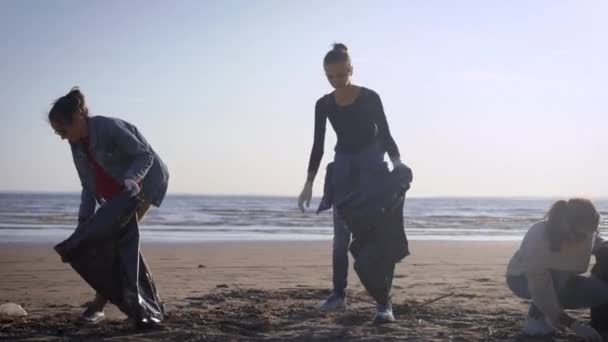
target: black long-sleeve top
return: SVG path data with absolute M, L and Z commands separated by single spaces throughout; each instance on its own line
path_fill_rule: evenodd
M 315 111 L 315 118 L 314 141 L 310 157 L 308 169 L 309 174 L 315 174 L 318 170 L 324 151 L 324 144 L 327 118 L 329 120 L 337 136 L 337 141 L 334 152 L 343 153 L 356 153 L 370 146 L 379 141 L 385 149 L 390 158 L 399 157 L 399 150 L 391 135 L 381 100 L 378 94 L 370 89 L 361 87 L 360 93 L 353 103 L 347 106 L 341 106 L 336 103 L 333 93 L 325 95 L 316 102 Z

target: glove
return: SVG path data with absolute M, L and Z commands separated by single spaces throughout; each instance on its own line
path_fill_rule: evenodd
M 128 193 L 133 197 L 137 196 L 140 192 L 140 188 L 137 182 L 136 182 L 132 179 L 125 179 L 123 185 L 123 190 Z
M 312 195 L 313 183 L 312 181 L 306 181 L 306 182 L 302 191 L 298 198 L 298 205 L 299 209 L 303 212 L 305 212 L 304 202 L 305 204 L 306 202 L 306 207 L 309 207 Z
M 391 158 L 391 161 L 393 165 L 393 170 L 402 169 L 407 170 L 408 174 L 409 182 L 411 183 L 413 180 L 413 175 L 412 170 L 401 161 L 400 157 L 396 156 L 398 157 Z
M 393 165 L 393 169 L 403 168 L 407 168 L 408 167 L 404 164 L 402 162 L 399 156 L 397 156 L 392 158 L 391 157 L 391 161 Z
M 602 342 L 603 340 L 601 336 L 595 329 L 590 326 L 579 321 L 575 321 L 570 327 L 574 332 L 577 336 L 581 337 L 584 341 L 595 342 Z

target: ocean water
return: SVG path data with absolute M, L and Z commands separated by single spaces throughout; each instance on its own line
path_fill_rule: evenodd
M 318 203 L 318 199 L 311 204 L 312 209 L 303 214 L 298 210 L 295 197 L 214 196 L 168 195 L 161 208 L 152 208 L 145 218 L 141 226 L 143 242 L 181 242 L 279 240 L 328 240 L 332 238 L 332 215 L 330 211 L 316 215 L 314 209 Z M 408 238 L 412 240 L 511 241 L 520 240 L 531 223 L 541 219 L 554 200 L 547 198 L 407 198 L 404 213 Z M 75 228 L 79 194 L 34 194 L 0 193 L 0 243 L 56 243 L 67 237 Z M 608 200 L 596 200 L 595 204 L 602 215 L 601 231 L 606 227 L 605 217 L 608 212 Z

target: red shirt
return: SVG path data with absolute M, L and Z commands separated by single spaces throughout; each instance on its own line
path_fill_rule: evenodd
M 117 195 L 121 192 L 122 188 L 121 184 L 117 183 L 111 176 L 107 174 L 103 168 L 98 164 L 89 150 L 89 146 L 90 142 L 88 137 L 81 139 L 82 146 L 85 150 L 87 157 L 89 161 L 92 165 L 94 169 L 95 177 L 95 184 L 97 195 L 101 197 L 106 200 L 108 200 Z

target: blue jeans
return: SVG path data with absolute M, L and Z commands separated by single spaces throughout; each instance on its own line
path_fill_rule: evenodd
M 349 261 L 348 252 L 351 239 L 351 234 L 346 226 L 344 221 L 338 217 L 338 216 L 334 207 L 333 217 L 334 227 L 333 247 L 332 252 L 333 278 L 333 288 L 335 293 L 344 296 L 347 284 Z
M 608 302 L 608 283 L 592 277 L 583 276 L 561 271 L 551 271 L 555 291 L 562 307 L 566 309 L 579 309 L 602 305 Z M 514 294 L 523 299 L 531 299 L 528 287 L 527 277 L 523 275 L 521 276 L 507 276 L 507 284 Z M 529 309 L 528 316 L 534 318 L 540 318 L 545 315 L 532 303 Z

